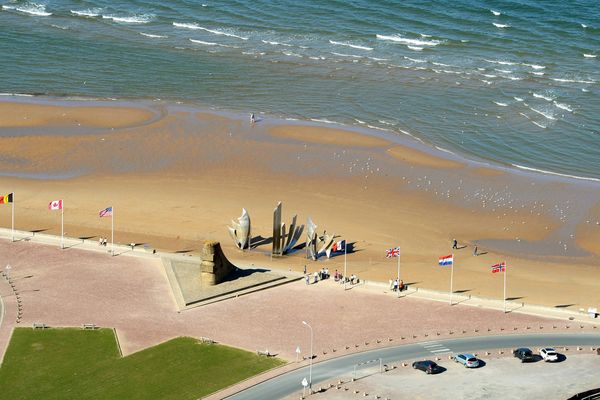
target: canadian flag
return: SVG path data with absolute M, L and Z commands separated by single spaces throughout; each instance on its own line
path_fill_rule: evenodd
M 62 200 L 54 200 L 56 201 L 51 201 L 48 205 L 49 210 L 61 210 L 63 207 Z

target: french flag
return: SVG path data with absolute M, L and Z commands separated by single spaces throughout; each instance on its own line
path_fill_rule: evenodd
M 453 255 L 446 255 L 448 256 L 443 256 L 439 257 L 439 266 L 452 266 L 453 264 Z

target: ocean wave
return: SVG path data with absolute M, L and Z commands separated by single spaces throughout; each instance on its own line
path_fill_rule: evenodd
M 569 112 L 573 112 L 573 110 L 568 104 L 560 103 L 559 103 L 555 101 L 552 103 L 558 108 L 565 110 Z
M 428 62 L 426 60 L 416 59 L 415 59 L 408 57 L 405 56 L 404 58 L 410 61 L 417 63 L 424 63 Z
M 278 42 L 274 41 L 262 40 L 260 41 L 266 44 L 275 45 L 276 45 L 288 47 L 293 47 L 293 45 L 285 43 Z
M 522 65 L 530 67 L 536 70 L 543 69 L 544 69 L 547 67 L 542 65 L 531 64 L 523 63 Z
M 425 34 L 421 33 L 420 36 L 424 38 L 429 38 L 433 36 L 431 35 Z
M 499 72 L 504 73 L 510 74 L 514 72 L 510 70 L 497 69 L 495 68 L 494 70 Z
M 545 129 L 548 127 L 546 126 L 545 126 L 535 121 L 530 119 L 531 122 L 535 125 L 543 129 Z
M 556 119 L 553 115 L 546 112 L 544 112 L 540 110 L 538 110 L 532 107 L 529 107 L 530 110 L 543 116 L 547 119 L 552 120 L 556 120 Z
M 333 121 L 322 118 L 322 119 L 311 118 L 310 120 L 316 122 L 330 124 L 340 124 L 337 122 Z
M 0 93 L 0 96 L 7 96 L 24 97 L 33 97 L 35 96 L 31 94 L 19 93 Z
M 509 104 L 505 103 L 493 101 L 493 103 L 499 106 L 503 107 L 507 107 L 508 105 Z
M 206 28 L 198 25 L 194 23 L 190 24 L 186 23 L 182 23 L 172 22 L 173 26 L 181 28 L 196 30 L 200 30 L 208 32 L 216 35 L 220 35 L 237 38 L 243 40 L 248 40 L 248 37 L 241 36 L 231 33 L 223 31 L 212 29 Z
M 363 121 L 358 119 L 354 118 L 355 121 L 360 124 L 364 125 L 367 123 Z
M 106 15 L 102 15 L 102 19 L 109 19 L 115 22 L 120 23 L 143 24 L 147 23 L 153 20 L 155 16 L 152 14 L 143 14 L 141 15 L 126 16 Z
M 551 79 L 557 82 L 570 83 L 582 83 L 591 84 L 595 83 L 595 81 L 581 80 L 569 79 L 557 78 L 553 78 Z
M 441 41 L 435 40 L 424 40 L 404 38 L 404 37 L 397 35 L 383 35 L 377 34 L 376 37 L 381 40 L 390 41 L 396 42 L 408 45 L 419 46 L 436 46 L 441 43 Z
M 230 48 L 238 48 L 240 47 L 228 45 L 212 42 L 208 42 L 191 38 L 188 40 L 194 43 L 210 46 L 214 46 Z
M 584 27 L 584 29 L 588 27 L 586 24 L 580 23 L 582 24 L 580 24 L 583 29 Z
M 521 102 L 525 99 L 518 97 L 514 96 L 516 97 L 513 97 L 516 101 Z
M 494 22 L 493 24 L 495 27 L 503 29 L 504 28 L 508 28 L 511 26 L 507 24 L 502 24 L 496 23 Z
M 485 80 L 482 80 L 480 81 L 488 85 L 492 84 L 493 82 Z
M 494 15 L 496 16 L 500 16 L 501 14 L 501 12 L 490 9 L 489 11 Z
M 368 128 L 382 131 L 391 132 L 389 129 L 384 128 L 376 126 L 370 125 L 366 125 Z
M 498 75 L 488 74 L 481 74 L 484 76 L 488 78 L 496 78 L 497 76 Z
M 542 72 L 530 71 L 531 74 L 538 76 L 542 76 L 546 73 Z
M 169 36 L 158 35 L 152 34 L 141 32 L 140 31 L 140 35 L 141 35 L 152 38 L 166 38 Z
M 518 64 L 516 62 L 500 60 L 491 60 L 485 59 L 483 60 L 489 63 L 504 65 L 514 65 Z
M 422 47 L 407 45 L 407 49 L 408 48 L 411 50 L 418 51 L 422 51 L 423 49 L 423 47 Z
M 533 97 L 539 98 L 543 99 L 547 101 L 552 101 L 553 99 L 553 98 L 536 93 L 533 93 Z
M 382 58 L 372 57 L 366 57 L 369 59 L 376 61 L 389 61 L 389 59 Z
M 597 56 L 598 55 L 588 54 L 584 53 L 583 56 L 586 58 L 596 58 Z
M 511 164 L 512 166 L 523 170 L 541 173 L 545 174 L 558 176 L 576 179 L 581 180 L 600 182 L 600 179 L 596 178 L 578 176 L 576 175 L 564 174 L 535 168 L 523 166 L 516 164 Z
M 282 54 L 284 54 L 284 55 L 293 57 L 302 58 L 303 56 L 299 54 L 296 53 L 283 51 Z
M 432 62 L 433 65 L 440 66 L 450 67 L 452 66 L 447 64 L 436 62 Z
M 3 5 L 2 8 L 4 10 L 15 11 L 35 16 L 51 16 L 53 13 L 47 12 L 44 4 L 32 3 L 25 3 L 21 5 Z
M 71 29 L 67 26 L 63 26 L 59 25 L 51 24 L 51 28 L 52 27 L 63 30 L 68 30 Z
M 370 51 L 374 49 L 373 48 L 364 46 L 357 45 L 346 42 L 340 42 L 329 40 L 329 43 L 336 45 L 344 46 L 362 50 Z
M 359 58 L 364 58 L 364 56 L 351 54 L 340 53 L 334 52 L 330 52 L 330 54 L 331 54 L 342 57 Z
M 97 8 L 92 8 L 94 9 L 78 10 L 70 10 L 70 13 L 74 15 L 84 17 L 91 18 L 100 16 L 101 9 Z

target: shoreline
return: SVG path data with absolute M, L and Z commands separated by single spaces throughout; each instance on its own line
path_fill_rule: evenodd
M 16 228 L 24 231 L 43 230 L 50 234 L 60 234 L 58 214 L 47 211 L 48 202 L 62 197 L 65 204 L 65 230 L 69 236 L 110 236 L 110 220 L 97 218 L 97 210 L 114 206 L 117 243 L 145 243 L 160 250 L 196 253 L 203 240 L 219 240 L 227 254 L 237 254 L 225 228 L 229 221 L 238 216 L 243 206 L 250 212 L 254 236 L 270 237 L 273 207 L 282 200 L 286 224 L 296 212 L 302 224 L 310 216 L 318 226 L 354 244 L 354 251 L 348 254 L 348 272 L 364 279 L 386 282 L 397 274 L 385 258 L 385 248 L 402 247 L 402 276 L 406 282 L 417 282 L 433 290 L 447 290 L 449 270 L 437 267 L 437 257 L 453 252 L 450 245 L 453 237 L 468 248 L 455 251 L 459 268 L 455 288 L 476 296 L 496 297 L 497 285 L 488 268 L 504 259 L 511 267 L 511 297 L 523 297 L 529 302 L 552 305 L 575 304 L 585 307 L 600 303 L 600 271 L 597 267 L 600 256 L 600 185 L 546 178 L 533 179 L 534 174 L 513 174 L 478 164 L 438 158 L 416 146 L 403 146 L 378 134 L 365 136 L 357 129 L 348 131 L 326 126 L 265 119 L 253 124 L 241 116 L 184 106 L 158 104 L 166 113 L 155 122 L 82 135 L 25 135 L 0 138 L 0 170 L 43 175 L 41 180 L 0 177 L 3 192 L 16 192 Z M 300 271 L 306 263 L 311 271 L 326 266 L 331 270 L 343 268 L 341 257 L 308 262 L 301 251 L 270 261 L 268 244 L 249 254 L 239 254 L 247 262 Z M 63 171 L 85 171 L 81 176 L 58 180 L 46 178 Z M 10 227 L 10 208 L 0 208 L 0 226 Z M 479 247 L 479 255 L 472 255 L 474 245 Z
M 260 112 L 256 115 L 272 124 L 324 128 L 358 133 L 362 135 L 377 138 L 382 138 L 400 145 L 414 148 L 428 154 L 433 158 L 464 163 L 470 166 L 493 170 L 502 173 L 515 174 L 542 180 L 547 179 L 571 183 L 575 182 L 594 185 L 600 182 L 600 178 L 574 175 L 513 164 L 502 164 L 495 160 L 455 152 L 438 146 L 402 129 L 394 130 L 357 124 L 348 125 L 342 122 L 321 120 L 313 118 L 298 119 L 281 115 L 271 115 Z M 69 107 L 83 104 L 90 107 L 104 106 L 117 108 L 124 107 L 154 110 L 156 116 L 146 122 L 155 122 L 166 115 L 168 108 L 174 112 L 195 110 L 200 113 L 224 117 L 241 121 L 245 121 L 247 116 L 240 110 L 229 110 L 183 100 L 165 100 L 157 98 L 126 98 L 122 99 L 73 96 L 55 96 L 46 94 L 0 93 L 0 106 L 5 103 L 54 105 L 57 103 Z

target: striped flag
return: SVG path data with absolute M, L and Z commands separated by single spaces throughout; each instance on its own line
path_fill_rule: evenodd
M 99 218 L 106 217 L 112 216 L 112 212 L 113 212 L 112 206 L 99 211 Z
M 453 255 L 451 254 L 452 255 L 443 256 L 439 257 L 439 266 L 452 266 L 453 264 Z
M 4 204 L 13 203 L 14 201 L 14 192 L 6 195 L 0 195 L 0 204 Z
M 62 200 L 53 200 L 55 201 L 51 201 L 48 205 L 48 209 L 51 210 L 62 210 L 63 207 Z
M 491 266 L 491 272 L 493 273 L 504 272 L 506 269 L 506 264 L 507 263 L 503 262 Z
M 396 248 L 387 249 L 386 252 L 386 256 L 387 258 L 398 257 L 400 256 L 400 247 L 394 247 Z
M 331 249 L 333 253 L 334 252 L 338 252 L 345 251 L 346 243 L 346 241 L 345 240 L 341 240 L 343 241 L 334 242 Z

